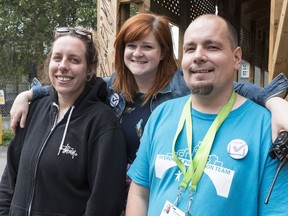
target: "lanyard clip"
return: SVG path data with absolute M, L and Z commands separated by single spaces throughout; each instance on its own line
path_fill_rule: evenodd
M 185 215 L 192 216 L 191 212 L 190 214 L 190 210 L 192 202 L 192 201 L 196 193 L 196 191 L 192 190 L 194 191 L 190 191 L 188 192 L 189 194 L 189 200 L 187 210 L 185 211 Z
M 177 207 L 178 206 L 182 193 L 186 190 L 182 190 L 184 189 L 180 186 L 178 188 L 178 192 L 177 197 L 173 204 L 173 205 Z

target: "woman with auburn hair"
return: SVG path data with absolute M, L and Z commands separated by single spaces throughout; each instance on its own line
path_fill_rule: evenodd
M 173 43 L 169 23 L 167 18 L 163 16 L 157 16 L 152 14 L 144 13 L 133 16 L 122 25 L 114 43 L 115 51 L 115 72 L 112 77 L 107 79 L 109 100 L 111 106 L 119 118 L 128 142 L 127 152 L 129 165 L 135 159 L 144 127 L 152 111 L 161 103 L 167 100 L 189 94 L 190 92 L 185 83 L 181 71 L 177 70 L 177 66 L 173 51 Z
M 125 21 L 118 34 L 114 44 L 116 52 L 115 59 L 115 67 L 116 73 L 113 87 L 115 92 L 122 92 L 125 96 L 127 102 L 132 102 L 135 95 L 140 90 L 139 87 L 138 82 L 143 82 L 147 80 L 137 79 L 139 76 L 133 72 L 133 70 L 128 67 L 125 60 L 125 50 L 131 48 L 131 45 L 126 45 L 132 42 L 138 41 L 144 38 L 149 34 L 153 34 L 155 40 L 153 42 L 157 43 L 158 41 L 161 51 L 161 58 L 157 67 L 155 67 L 155 74 L 149 83 L 145 83 L 145 89 L 148 89 L 144 92 L 144 103 L 148 102 L 152 97 L 163 89 L 170 82 L 174 75 L 177 67 L 173 51 L 173 43 L 170 30 L 168 20 L 162 16 L 156 16 L 149 14 L 139 14 Z M 143 54 L 148 50 L 148 48 L 145 48 Z
M 182 71 L 177 68 L 177 64 L 173 52 L 173 42 L 168 19 L 164 16 L 156 15 L 148 13 L 140 13 L 131 17 L 122 25 L 114 43 L 115 51 L 115 71 L 111 77 L 104 78 L 107 84 L 107 89 L 108 93 L 107 102 L 114 111 L 119 119 L 122 126 L 127 143 L 128 168 L 135 158 L 140 144 L 140 140 L 146 123 L 153 110 L 160 104 L 168 100 L 190 94 L 190 91 L 184 80 Z M 288 107 L 288 103 L 277 96 L 285 97 L 287 94 L 288 81 L 282 73 L 269 84 L 264 89 L 252 83 L 234 83 L 234 87 L 236 92 L 264 106 L 267 105 L 274 116 L 273 123 L 276 132 L 280 129 L 288 129 L 288 119 L 286 119 Z M 12 119 L 11 123 L 12 129 L 20 120 L 20 126 L 24 128 L 28 106 L 28 102 L 37 97 L 45 95 L 48 91 L 39 86 L 18 95 L 10 112 Z M 273 103 L 272 96 L 279 99 Z M 280 107 L 287 107 L 281 110 Z M 129 185 L 130 180 L 126 179 Z M 278 134 L 275 132 L 274 137 Z

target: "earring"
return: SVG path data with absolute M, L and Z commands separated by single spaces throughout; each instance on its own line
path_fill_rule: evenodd
M 90 81 L 92 77 L 89 73 L 86 78 L 86 81 Z

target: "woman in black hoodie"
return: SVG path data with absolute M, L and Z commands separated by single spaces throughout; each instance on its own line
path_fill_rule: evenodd
M 49 95 L 34 101 L 30 104 L 26 127 L 22 129 L 18 126 L 15 138 L 11 142 L 8 151 L 7 165 L 0 183 L 0 215 L 67 215 L 119 215 L 124 206 L 125 195 L 126 151 L 126 144 L 118 121 L 112 110 L 103 102 L 106 98 L 106 85 L 104 81 L 94 75 L 97 63 L 97 52 L 94 45 L 92 33 L 81 28 L 72 28 L 66 27 L 55 29 L 55 38 L 47 61 L 48 65 L 49 77 L 53 87 Z

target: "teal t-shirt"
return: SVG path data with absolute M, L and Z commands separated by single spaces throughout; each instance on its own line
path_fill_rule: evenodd
M 203 174 L 198 185 L 196 193 L 193 199 L 190 213 L 194 216 L 213 215 L 237 216 L 258 215 L 287 215 L 288 197 L 284 188 L 288 188 L 288 166 L 283 168 L 275 186 L 268 205 L 263 204 L 278 167 L 279 161 L 271 159 L 268 154 L 271 144 L 271 126 L 270 113 L 264 108 L 247 99 L 243 105 L 231 112 L 220 128 L 217 133 Z M 173 160 L 172 151 L 173 140 L 182 111 L 183 107 L 189 96 L 187 96 L 166 102 L 159 106 L 152 114 L 146 125 L 137 156 L 128 173 L 134 182 L 150 189 L 148 215 L 154 216 L 160 214 L 166 200 L 173 203 L 177 198 L 178 188 L 184 176 Z M 192 109 L 193 130 L 193 157 L 199 147 L 208 129 L 217 116 L 213 114 L 205 114 Z M 188 168 L 190 164 L 186 134 L 182 132 L 178 138 L 175 151 L 177 155 Z M 189 197 L 187 189 L 181 198 L 178 206 L 183 212 L 187 209 Z

